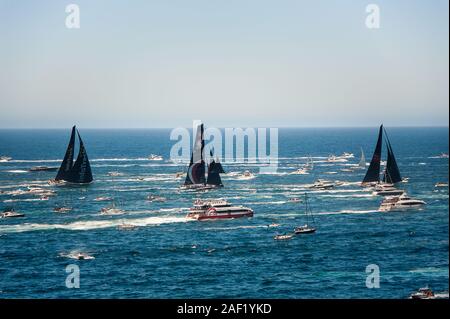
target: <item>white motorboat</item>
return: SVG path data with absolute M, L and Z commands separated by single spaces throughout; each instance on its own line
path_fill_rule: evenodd
M 280 235 L 276 235 L 274 236 L 274 240 L 289 240 L 293 238 L 293 234 L 282 234 Z
M 116 227 L 120 230 L 133 230 L 137 228 L 138 226 L 131 224 L 123 223 L 119 225 Z
M 115 171 L 111 171 L 113 172 L 108 172 L 107 175 L 113 177 L 123 176 L 125 174 Z
M 333 182 L 321 179 L 318 179 L 315 183 L 310 186 L 310 188 L 322 190 L 331 189 L 335 187 L 335 185 Z
M 334 163 L 346 162 L 349 161 L 345 158 L 343 158 L 339 156 L 333 155 L 331 155 L 327 158 L 327 162 Z
M 6 208 L 0 215 L 1 218 L 10 218 L 25 217 L 25 214 L 16 212 L 13 208 Z
M 154 202 L 165 202 L 168 200 L 165 197 L 153 195 L 148 195 L 147 197 L 147 201 Z
M 281 225 L 277 223 L 272 223 L 267 226 L 269 228 L 279 227 Z
M 151 154 L 148 158 L 149 160 L 154 161 L 162 161 L 163 159 L 163 157 L 159 155 L 153 154 Z
M 72 209 L 71 207 L 60 206 L 62 207 L 55 207 L 53 210 L 54 212 L 59 213 L 66 213 L 73 210 Z
M 111 201 L 112 199 L 111 197 L 105 196 L 101 196 L 96 198 L 95 197 L 94 201 Z
M 435 186 L 436 188 L 443 187 L 448 187 L 448 183 L 440 182 L 436 183 Z
M 442 153 L 437 157 L 447 159 L 449 158 L 449 154 L 445 153 Z
M 248 180 L 252 179 L 256 177 L 254 174 L 247 170 L 243 172 L 238 178 L 238 179 L 243 180 Z
M 412 293 L 409 298 L 412 299 L 446 299 L 450 298 L 448 292 L 440 293 L 435 293 L 427 286 L 428 287 L 421 288 L 416 292 Z
M 406 193 L 401 194 L 403 195 L 389 197 L 384 201 L 382 203 L 379 209 L 381 211 L 390 211 L 419 208 L 423 207 L 427 203 L 424 201 L 420 200 L 409 197 Z
M 355 157 L 353 153 L 345 152 L 338 157 L 340 158 L 345 158 L 345 159 L 349 158 L 353 158 Z
M 226 201 L 227 200 L 220 199 L 216 200 L 196 200 L 193 207 L 190 210 L 186 217 L 198 220 L 228 219 L 238 218 L 245 217 L 253 217 L 254 213 L 252 209 L 242 206 L 233 206 Z
M 379 183 L 381 184 L 376 185 L 374 189 L 373 195 L 384 196 L 398 196 L 403 194 L 404 192 L 404 190 L 399 189 L 395 188 L 393 184 Z
M 294 203 L 298 203 L 303 201 L 299 198 L 295 197 L 291 198 L 290 199 L 289 197 L 288 202 Z
M 124 213 L 124 211 L 120 209 L 113 207 L 105 207 L 101 209 L 101 215 L 119 215 Z
M 301 168 L 300 168 L 290 173 L 290 174 L 301 175 L 308 175 L 309 173 L 309 169 L 305 167 Z
M 7 162 L 11 160 L 13 158 L 6 156 L 0 156 L 0 162 Z

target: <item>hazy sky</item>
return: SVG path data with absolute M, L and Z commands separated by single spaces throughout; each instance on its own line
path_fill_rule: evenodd
M 140 1 L 98 0 L 38 0 L 0 0 L 0 128 L 15 127 L 70 127 L 73 123 L 83 127 L 159 127 L 192 126 L 192 119 L 201 119 L 209 126 L 231 127 L 242 126 L 375 126 L 382 122 L 388 125 L 448 125 L 449 85 L 449 5 L 447 0 L 364 1 L 348 0 L 297 1 L 279 0 L 145 0 Z M 377 3 L 381 10 L 381 29 L 367 29 L 365 7 L 370 3 Z M 80 6 L 81 29 L 67 29 L 65 8 L 71 2 Z

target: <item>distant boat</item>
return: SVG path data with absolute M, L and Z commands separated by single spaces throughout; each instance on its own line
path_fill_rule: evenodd
M 315 232 L 316 231 L 315 222 L 312 214 L 311 209 L 308 203 L 308 200 L 307 193 L 305 193 L 305 201 L 304 199 L 305 204 L 305 208 L 306 224 L 295 228 L 294 231 L 295 234 L 310 234 Z M 310 218 L 311 220 L 312 223 L 310 223 Z
M 30 172 L 49 171 L 54 171 L 58 170 L 58 167 L 39 166 L 35 166 L 29 169 Z
M 204 154 L 204 125 L 200 124 L 197 128 L 196 136 L 192 153 L 184 184 L 182 187 L 188 189 L 208 189 L 220 187 L 224 187 L 220 177 L 220 173 L 225 173 L 221 164 L 220 163 L 218 157 L 216 160 L 212 159 L 208 167 L 208 177 L 206 177 Z M 213 158 L 213 149 L 210 152 L 211 158 Z
M 59 169 L 57 175 L 55 179 L 56 182 L 62 181 L 74 184 L 88 184 L 92 182 L 93 178 L 90 165 L 88 158 L 87 153 L 80 135 L 78 131 L 75 126 L 73 126 L 71 135 L 65 156 Z M 78 135 L 79 143 L 79 152 L 75 163 L 73 163 L 73 159 L 75 146 L 75 135 Z
M 13 207 L 8 207 L 0 214 L 0 218 L 10 218 L 25 217 L 25 214 L 16 212 Z
M 150 160 L 155 161 L 162 161 L 163 159 L 163 157 L 159 155 L 153 154 L 149 154 L 151 155 L 147 158 Z
M 361 149 L 361 155 L 359 165 L 358 163 L 359 168 L 364 169 L 366 168 L 366 160 L 364 152 L 362 148 Z
M 387 134 L 382 125 L 380 125 L 377 143 L 368 169 L 364 178 L 362 182 L 363 185 L 371 184 L 380 183 L 380 175 L 381 159 L 383 136 L 383 131 L 385 134 L 385 140 L 387 151 L 387 159 L 384 174 L 382 181 L 386 183 L 394 184 L 402 181 L 399 169 Z
M 0 156 L 0 162 L 7 162 L 11 160 L 13 158 L 6 156 Z

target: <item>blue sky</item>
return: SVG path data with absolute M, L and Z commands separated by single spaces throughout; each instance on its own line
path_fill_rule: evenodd
M 232 0 L 124 1 L 114 0 L 64 1 L 0 0 L 0 128 L 43 127 L 70 127 L 73 123 L 83 127 L 191 127 L 193 119 L 201 119 L 209 126 L 229 127 L 242 126 L 376 126 L 382 122 L 389 126 L 412 125 L 448 125 L 449 85 L 448 1 L 392 0 L 386 1 L 326 0 L 302 1 Z M 81 13 L 81 29 L 65 28 L 65 6 L 70 3 L 78 3 Z M 367 29 L 365 7 L 370 3 L 378 4 L 381 11 L 381 29 Z

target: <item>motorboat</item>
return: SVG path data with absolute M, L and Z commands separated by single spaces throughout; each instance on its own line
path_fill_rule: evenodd
M 108 172 L 107 175 L 113 177 L 123 176 L 123 173 L 122 173 L 115 171 L 111 171 L 113 172 Z
M 423 287 L 425 288 L 421 288 L 416 292 L 415 292 L 410 295 L 410 299 L 434 299 L 435 295 L 433 291 L 428 287 Z
M 73 210 L 72 209 L 71 207 L 59 206 L 61 207 L 55 207 L 53 210 L 54 212 L 59 213 L 65 213 Z
M 380 185 L 376 185 L 374 189 L 373 195 L 386 196 L 398 196 L 403 194 L 404 192 L 404 190 L 399 189 L 395 188 L 393 184 L 378 184 Z
M 94 201 L 111 201 L 112 199 L 111 197 L 105 196 L 101 196 L 96 198 L 95 197 Z
M 269 228 L 279 227 L 281 225 L 277 223 L 272 223 L 267 226 Z
M 153 195 L 148 195 L 147 197 L 147 201 L 154 202 L 165 202 L 168 200 L 165 197 Z
M 340 155 L 339 158 L 353 158 L 355 157 L 353 153 L 347 152 L 342 152 L 344 153 Z
M 199 220 L 228 219 L 246 217 L 253 217 L 254 213 L 252 209 L 242 206 L 233 206 L 223 199 L 213 199 L 211 200 L 196 200 L 193 206 L 190 210 L 186 217 L 189 218 Z
M 302 202 L 302 201 L 301 199 L 297 197 L 292 197 L 294 198 L 290 198 L 289 197 L 288 202 L 295 203 Z
M 101 209 L 100 214 L 103 215 L 119 215 L 124 213 L 124 211 L 115 207 L 116 206 L 113 206 L 109 207 L 105 207 Z
M 52 186 L 59 186 L 64 185 L 67 183 L 63 180 L 58 180 L 52 179 L 48 181 L 48 184 Z
M 79 260 L 91 260 L 96 258 L 86 253 L 80 252 L 76 252 L 78 253 L 70 254 L 69 257 L 71 258 Z
M 47 171 L 54 171 L 58 170 L 58 167 L 39 166 L 34 166 L 29 169 L 30 172 L 34 172 Z
M 137 228 L 137 226 L 132 224 L 123 223 L 119 225 L 116 227 L 120 230 L 133 230 Z
M 0 162 L 7 162 L 11 160 L 13 158 L 6 156 L 0 156 Z
M 243 180 L 247 180 L 252 179 L 256 177 L 254 174 L 247 170 L 243 172 L 238 178 L 238 179 Z
M 162 161 L 163 159 L 163 157 L 159 155 L 153 154 L 151 154 L 148 158 L 148 160 L 155 161 Z
M 1 218 L 10 218 L 25 217 L 25 214 L 16 212 L 13 208 L 6 208 L 0 215 Z
M 321 179 L 318 179 L 315 183 L 310 186 L 310 188 L 322 190 L 330 189 L 335 187 L 335 185 L 333 182 Z
M 309 173 L 309 172 L 308 168 L 304 167 L 302 168 L 300 168 L 290 173 L 290 174 L 301 175 L 308 175 Z
M 445 153 L 442 153 L 437 157 L 447 159 L 449 158 L 449 154 Z
M 407 209 L 420 208 L 427 204 L 425 203 L 427 202 L 409 197 L 406 193 L 401 194 L 403 195 L 397 196 L 393 196 L 388 198 L 384 201 L 381 204 L 379 210 L 381 211 L 385 211 L 400 210 Z
M 294 229 L 294 233 L 297 234 L 307 234 L 314 233 L 316 230 L 317 229 L 306 224 L 305 225 L 297 227 Z
M 293 238 L 293 234 L 282 234 L 280 235 L 276 235 L 274 236 L 274 240 L 289 240 Z
M 335 163 L 342 162 L 347 162 L 347 159 L 345 158 L 343 158 L 339 156 L 333 155 L 329 155 L 327 159 L 327 162 Z
M 448 187 L 448 183 L 440 182 L 436 183 L 435 186 L 436 188 L 441 187 Z

